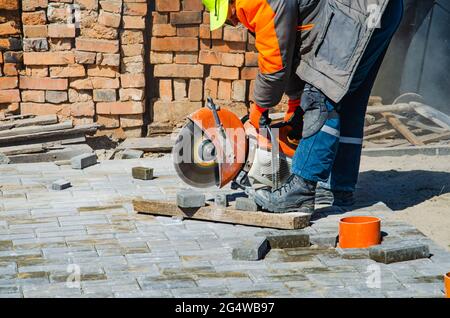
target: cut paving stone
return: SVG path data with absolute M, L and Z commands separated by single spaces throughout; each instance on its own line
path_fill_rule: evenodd
M 236 207 L 235 205 L 236 210 L 247 211 L 251 211 L 256 212 L 258 211 L 258 207 L 256 203 L 252 199 L 248 198 L 242 198 L 242 197 L 236 199 Z
M 6 164 L 10 163 L 10 159 L 2 153 L 0 153 L 0 164 Z
M 228 205 L 228 198 L 226 194 L 216 194 L 215 197 L 214 201 L 216 206 L 221 207 L 222 207 L 226 208 Z
M 197 208 L 205 206 L 205 195 L 202 193 L 197 192 L 193 190 L 182 190 L 177 193 L 177 205 L 182 208 Z
M 132 174 L 133 178 L 143 180 L 152 180 L 153 178 L 153 168 L 141 167 L 135 167 L 133 168 L 132 169 Z
M 394 263 L 424 258 L 428 258 L 430 256 L 429 247 L 428 245 L 423 243 L 410 241 L 391 241 L 391 242 L 384 244 L 372 247 L 369 250 L 369 255 L 372 260 L 386 264 Z
M 311 235 L 310 237 L 310 243 L 319 247 L 336 247 L 337 243 L 337 234 L 325 234 L 321 235 Z
M 69 181 L 62 179 L 61 179 L 54 181 L 52 184 L 52 190 L 63 190 L 68 188 L 71 187 L 71 183 Z
M 95 154 L 87 153 L 86 154 L 82 154 L 71 158 L 71 165 L 73 169 L 83 169 L 96 164 L 97 162 L 97 157 Z
M 121 159 L 138 159 L 143 157 L 144 152 L 140 150 L 131 149 L 127 149 L 124 151 L 123 152 L 121 156 Z
M 268 240 L 264 237 L 257 237 L 253 239 L 249 239 L 239 243 L 238 247 L 233 248 L 232 252 L 232 256 L 233 260 L 240 260 L 255 261 L 263 259 L 268 252 L 269 252 L 270 248 Z
M 302 231 L 291 230 L 293 231 L 264 231 L 254 234 L 258 237 L 263 236 L 268 240 L 270 248 L 273 249 L 297 248 L 306 247 L 310 247 L 310 236 Z
M 339 247 L 335 249 L 341 257 L 345 259 L 365 259 L 369 258 L 369 249 L 350 248 L 346 248 L 344 249 Z

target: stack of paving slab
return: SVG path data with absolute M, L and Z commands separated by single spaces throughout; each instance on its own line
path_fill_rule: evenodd
M 57 115 L 43 115 L 39 116 L 31 115 L 17 115 L 0 118 L 0 154 L 2 163 L 27 163 L 51 161 L 66 160 L 78 155 L 92 152 L 92 148 L 86 144 L 86 135 L 91 135 L 95 133 L 100 126 L 96 124 L 78 125 L 74 126 L 72 120 L 59 121 Z

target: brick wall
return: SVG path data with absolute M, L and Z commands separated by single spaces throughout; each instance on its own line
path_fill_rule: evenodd
M 254 46 L 254 38 L 243 28 L 238 29 L 227 26 L 211 33 L 209 26 L 209 14 L 203 11 L 201 0 L 156 0 L 155 10 L 152 14 L 152 31 L 150 61 L 154 68 L 154 76 L 157 80 L 158 87 L 153 108 L 153 118 L 156 123 L 165 122 L 177 122 L 196 109 L 202 106 L 206 98 L 210 96 L 218 101 L 221 105 L 229 107 L 242 116 L 247 112 L 246 103 L 250 97 L 251 88 L 257 72 L 257 56 Z
M 210 96 L 242 115 L 247 112 L 246 103 L 251 97 L 253 82 L 257 72 L 257 57 L 254 46 L 254 39 L 246 30 L 227 27 L 211 33 L 209 29 L 209 14 L 204 11 L 200 0 L 0 0 L 0 116 L 6 112 L 42 114 L 56 113 L 63 118 L 72 118 L 76 124 L 98 122 L 104 126 L 100 133 L 121 137 L 140 136 L 149 120 L 155 125 L 170 127 L 184 119 L 187 114 L 203 106 L 206 97 Z

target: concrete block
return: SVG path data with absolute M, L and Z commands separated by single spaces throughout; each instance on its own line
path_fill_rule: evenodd
M 63 190 L 68 188 L 71 187 L 71 183 L 69 181 L 62 179 L 61 179 L 54 181 L 52 184 L 52 190 Z
M 127 149 L 122 152 L 121 159 L 138 159 L 142 157 L 144 153 L 144 152 L 140 150 L 131 149 Z
M 369 258 L 369 251 L 368 249 L 352 248 L 347 248 L 343 249 L 339 247 L 335 249 L 341 257 L 345 259 L 365 259 Z
M 258 237 L 262 236 L 267 238 L 270 248 L 273 249 L 297 248 L 306 247 L 310 247 L 310 238 L 308 234 L 302 231 L 293 230 L 289 231 L 264 231 L 254 234 Z
M 270 248 L 268 240 L 264 237 L 256 237 L 253 239 L 249 239 L 239 243 L 239 246 L 233 248 L 232 252 L 232 256 L 233 260 L 240 260 L 255 261 L 263 259 L 268 252 L 269 252 Z
M 205 206 L 205 195 L 196 191 L 192 190 L 182 190 L 177 193 L 177 205 L 182 208 L 198 208 L 204 206 Z
M 318 235 L 312 235 L 310 236 L 310 240 L 311 244 L 321 247 L 336 247 L 337 243 L 337 234 L 320 234 Z
M 7 164 L 11 161 L 10 160 L 7 156 L 2 153 L 0 153 L 0 164 Z
M 143 180 L 149 180 L 153 179 L 153 168 L 141 167 L 133 167 L 132 170 L 132 174 L 133 178 Z
M 83 169 L 90 166 L 95 165 L 97 162 L 97 158 L 96 154 L 88 153 L 84 154 L 82 154 L 71 158 L 71 165 L 73 169 Z
M 216 206 L 221 207 L 227 207 L 228 205 L 228 198 L 226 194 L 216 194 L 214 200 Z
M 429 247 L 428 245 L 420 242 L 410 241 L 392 241 L 388 243 L 375 246 L 369 249 L 369 255 L 372 260 L 386 264 L 394 263 L 424 258 L 428 258 L 430 256 Z
M 249 211 L 257 212 L 258 211 L 258 207 L 256 203 L 252 199 L 248 198 L 242 198 L 242 197 L 236 199 L 236 207 L 235 205 L 236 210 Z

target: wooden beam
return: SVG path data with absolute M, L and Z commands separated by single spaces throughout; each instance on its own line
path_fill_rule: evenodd
M 385 138 L 395 136 L 397 133 L 398 132 L 394 129 L 389 129 L 391 130 L 382 131 L 384 132 L 377 133 L 367 136 L 364 137 L 364 140 L 371 140 Z
M 437 134 L 435 133 L 424 136 L 421 137 L 422 142 L 425 144 L 443 140 L 446 140 L 450 138 L 450 132 L 445 132 L 447 133 L 443 133 Z
M 0 138 L 3 137 L 22 135 L 40 133 L 40 132 L 53 131 L 63 130 L 73 128 L 73 125 L 71 120 L 69 120 L 62 123 L 57 124 L 45 125 L 41 125 L 21 127 L 2 131 L 0 131 Z
M 384 112 L 406 112 L 411 111 L 415 108 L 412 105 L 404 103 L 398 103 L 400 104 L 391 105 L 387 105 L 369 106 L 367 109 L 367 114 L 376 114 Z
M 133 200 L 133 207 L 138 213 L 168 216 L 174 216 L 193 219 L 208 221 L 237 224 L 280 229 L 300 229 L 309 226 L 310 219 L 310 215 L 305 213 L 287 213 L 281 214 L 277 213 L 255 212 L 241 211 L 230 208 L 220 208 L 213 205 L 209 205 L 196 209 L 183 209 L 179 207 L 175 203 L 164 201 L 158 201 L 139 199 Z
M 58 119 L 57 115 L 53 114 L 54 115 L 46 115 L 38 116 L 30 118 L 19 119 L 8 121 L 0 122 L 0 130 L 5 130 L 4 127 L 10 127 L 6 129 L 9 129 L 15 126 L 15 128 L 22 127 L 38 125 L 45 125 L 54 124 L 58 123 Z
M 399 119 L 395 117 L 395 115 L 389 112 L 383 112 L 381 114 L 393 128 L 397 130 L 400 134 L 412 144 L 417 146 L 421 146 L 425 144 L 405 126 Z
M 364 135 L 366 136 L 371 134 L 372 133 L 380 131 L 386 126 L 386 123 L 381 123 L 379 124 L 374 124 L 369 126 L 364 129 Z
M 170 152 L 172 149 L 175 142 L 175 138 L 170 135 L 168 136 L 162 136 L 142 138 L 128 138 L 117 147 L 117 150 L 132 149 L 141 150 L 145 152 Z

